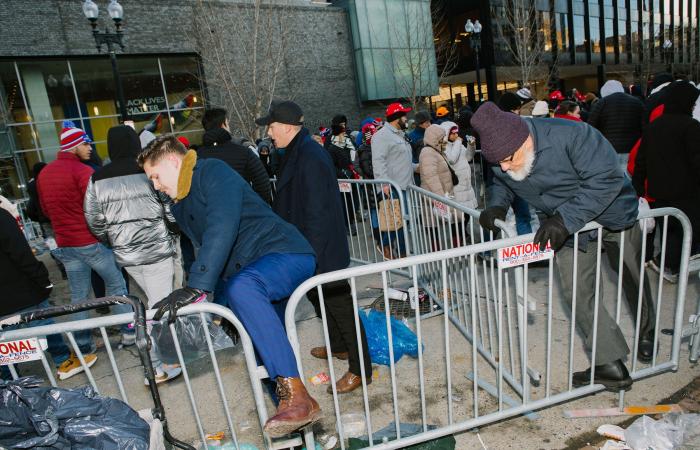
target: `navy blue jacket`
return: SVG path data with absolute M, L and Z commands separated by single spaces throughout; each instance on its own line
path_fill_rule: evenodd
M 337 182 L 335 169 L 329 153 L 311 138 L 307 129 L 303 128 L 285 150 L 285 156 L 277 182 L 277 194 L 273 203 L 273 210 L 287 221 L 295 225 L 308 240 L 317 255 L 317 273 L 324 273 L 348 267 L 350 261 L 342 201 Z
M 197 161 L 194 168 L 190 192 L 185 198 L 173 205 L 172 212 L 180 228 L 199 250 L 195 261 L 191 266 L 187 286 L 212 292 L 219 278 L 227 279 L 252 262 L 265 255 L 275 253 L 313 254 L 311 246 L 295 227 L 280 219 L 242 177 L 221 160 L 213 159 L 202 159 Z
M 636 221 L 638 210 L 638 201 L 630 180 L 621 170 L 615 150 L 599 131 L 585 123 L 559 119 L 535 118 L 526 120 L 535 144 L 535 160 L 530 175 L 522 181 L 515 181 L 497 165 L 493 165 L 494 183 L 489 189 L 488 206 L 499 206 L 507 209 L 516 194 L 549 217 L 559 212 L 569 233 L 573 234 L 589 222 L 594 220 L 606 228 L 616 231 L 628 228 Z

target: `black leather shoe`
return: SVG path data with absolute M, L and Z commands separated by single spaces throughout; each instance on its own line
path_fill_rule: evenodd
M 595 372 L 594 383 L 604 385 L 607 390 L 615 392 L 622 390 L 629 390 L 633 382 L 624 363 L 620 360 L 615 361 L 607 364 L 595 366 Z M 573 387 L 582 387 L 590 384 L 591 372 L 590 368 L 585 371 L 573 373 L 572 381 Z
M 637 357 L 638 361 L 645 363 L 651 363 L 653 359 L 654 344 L 653 337 L 651 338 L 644 338 L 640 339 L 638 346 Z

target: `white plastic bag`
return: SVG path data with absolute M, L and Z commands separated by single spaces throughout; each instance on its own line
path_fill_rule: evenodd
M 680 448 L 695 448 L 693 447 L 685 447 L 698 439 L 698 434 L 697 430 L 700 425 L 700 415 L 696 414 L 670 414 L 657 421 L 646 416 L 637 419 L 625 432 L 625 439 L 628 445 L 634 450 L 645 450 L 649 449 L 658 450 L 672 450 Z

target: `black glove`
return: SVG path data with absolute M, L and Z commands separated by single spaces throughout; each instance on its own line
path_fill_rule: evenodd
M 481 213 L 479 217 L 479 222 L 482 227 L 489 230 L 496 232 L 501 231 L 495 224 L 495 219 L 505 220 L 507 211 L 501 207 L 489 207 L 484 209 Z
M 179 309 L 187 305 L 192 303 L 204 294 L 203 290 L 186 287 L 184 288 L 176 289 L 163 299 L 155 304 L 152 309 L 157 309 L 156 313 L 153 318 L 157 321 L 159 321 L 167 311 L 169 313 L 168 322 L 170 323 L 174 323 L 176 319 L 176 314 Z
M 548 241 L 550 242 L 551 247 L 554 251 L 558 251 L 566 241 L 570 235 L 559 213 L 557 213 L 542 222 L 534 238 L 534 243 L 539 244 L 540 250 L 544 250 Z

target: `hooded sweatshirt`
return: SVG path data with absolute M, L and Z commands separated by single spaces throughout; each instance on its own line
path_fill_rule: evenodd
M 169 223 L 175 221 L 169 213 L 167 200 L 154 190 L 153 186 L 137 163 L 136 158 L 141 149 L 141 143 L 135 131 L 129 126 L 122 125 L 111 128 L 108 132 L 107 144 L 111 162 L 102 168 L 91 177 L 85 196 L 84 204 L 85 218 L 91 232 L 101 241 L 111 246 L 118 264 L 123 267 L 153 264 L 175 255 L 175 236 L 171 233 Z
M 602 87 L 600 91 L 601 97 L 602 99 L 612 94 L 619 93 L 624 93 L 624 88 L 621 82 L 617 80 L 608 80 Z

